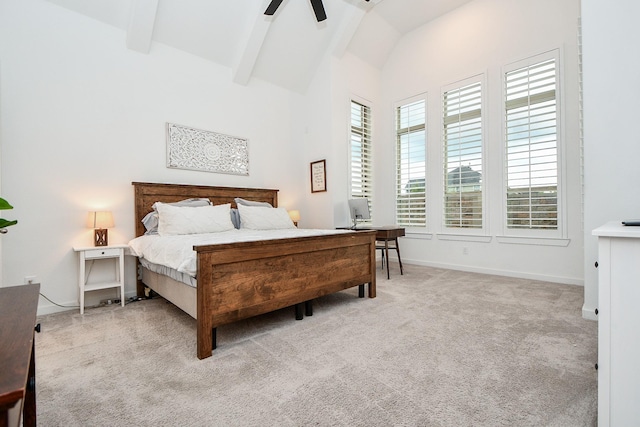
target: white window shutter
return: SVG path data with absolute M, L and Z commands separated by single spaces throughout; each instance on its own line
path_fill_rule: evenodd
M 456 89 L 446 91 L 443 96 L 443 104 L 444 178 L 444 226 L 450 228 L 482 229 L 483 225 L 483 187 L 482 183 L 483 161 L 482 83 L 475 82 Z
M 506 226 L 511 229 L 558 229 L 558 155 L 557 124 L 557 66 L 555 58 L 510 71 L 505 76 L 506 186 Z
M 369 206 L 372 219 L 374 214 L 372 205 L 373 189 L 372 137 L 371 116 L 371 111 L 370 107 L 358 102 L 351 100 L 350 127 L 350 198 L 367 198 L 369 202 Z M 370 223 L 371 219 L 363 223 Z
M 410 227 L 426 227 L 426 121 L 426 103 L 424 98 L 396 107 L 396 221 L 398 225 Z

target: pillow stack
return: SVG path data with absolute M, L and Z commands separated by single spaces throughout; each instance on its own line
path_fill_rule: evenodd
M 153 210 L 142 219 L 147 234 L 157 234 L 163 236 L 211 233 L 229 231 L 234 229 L 269 230 L 296 228 L 285 208 L 274 208 L 270 203 L 254 201 L 238 198 L 234 199 L 239 208 L 233 210 L 230 203 L 221 205 L 212 205 L 208 198 L 193 198 L 171 203 L 157 202 L 153 204 Z
M 242 229 L 263 230 L 288 229 L 296 228 L 289 216 L 285 208 L 277 208 L 261 206 L 246 206 L 239 203 L 238 208 L 240 216 Z
M 231 216 L 230 211 L 231 207 L 230 203 L 222 205 L 193 207 L 186 207 L 174 206 L 162 203 L 156 203 L 159 218 L 158 233 L 160 236 L 194 234 L 214 233 L 232 230 L 235 228 L 231 220 Z

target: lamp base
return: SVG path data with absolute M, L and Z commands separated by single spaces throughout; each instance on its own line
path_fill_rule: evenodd
M 94 245 L 97 246 L 108 246 L 108 230 L 106 229 L 95 229 Z

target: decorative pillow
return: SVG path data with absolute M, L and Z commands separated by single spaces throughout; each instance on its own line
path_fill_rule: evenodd
M 240 229 L 241 227 L 240 222 L 240 218 L 239 214 L 238 209 L 234 208 L 231 208 L 231 220 L 233 224 L 236 229 Z
M 173 206 L 159 202 L 155 204 L 158 212 L 159 223 L 158 228 L 158 232 L 160 236 L 223 232 L 234 229 L 230 214 L 230 204 L 212 206 L 190 207 Z
M 253 201 L 240 198 L 235 198 L 236 205 L 252 206 L 273 207 L 270 203 L 265 202 Z
M 284 229 L 295 228 L 295 226 L 290 218 L 285 208 L 276 208 L 260 206 L 246 206 L 239 203 L 238 208 L 240 214 L 241 224 L 241 228 L 248 229 L 261 230 Z
M 153 211 L 148 213 L 141 221 L 145 227 L 146 231 L 145 234 L 158 234 L 158 215 L 156 207 L 157 202 L 152 205 Z M 206 198 L 191 198 L 183 200 L 177 202 L 167 203 L 166 204 L 174 206 L 191 206 L 189 207 L 206 206 L 211 205 L 210 199 Z

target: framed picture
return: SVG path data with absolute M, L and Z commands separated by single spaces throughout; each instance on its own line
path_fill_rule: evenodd
M 322 192 L 327 191 L 326 180 L 326 161 L 325 159 L 313 162 L 310 164 L 311 180 L 311 193 Z

